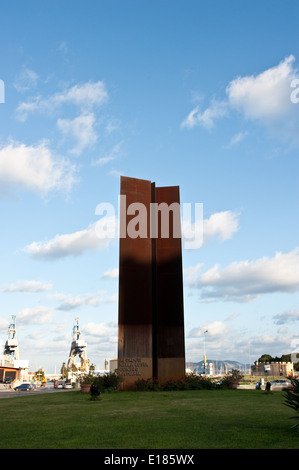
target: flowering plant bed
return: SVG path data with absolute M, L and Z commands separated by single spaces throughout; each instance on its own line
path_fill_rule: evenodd
M 166 382 L 162 384 L 158 380 L 154 378 L 148 379 L 138 379 L 135 383 L 135 391 L 165 391 L 188 390 L 211 389 L 219 388 L 217 386 L 210 378 L 197 375 L 198 374 L 186 374 L 186 376 L 179 379 L 170 379 Z

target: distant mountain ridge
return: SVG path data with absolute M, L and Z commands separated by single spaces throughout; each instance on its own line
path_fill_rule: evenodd
M 206 364 L 206 373 L 209 374 L 210 372 L 210 364 L 213 364 L 213 374 L 222 374 L 230 372 L 232 369 L 236 369 L 242 372 L 249 372 L 249 364 L 244 364 L 237 361 L 229 360 L 213 360 L 207 359 Z M 193 372 L 200 374 L 204 373 L 204 362 L 203 360 L 199 362 L 191 362 L 186 361 L 186 368 L 189 369 Z

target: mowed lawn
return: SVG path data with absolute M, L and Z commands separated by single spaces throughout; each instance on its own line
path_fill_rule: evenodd
M 266 392 L 259 390 L 201 390 L 195 391 L 152 392 L 123 392 L 103 393 L 98 401 L 91 401 L 89 396 L 78 391 L 72 391 L 42 394 L 27 396 L 25 391 L 18 397 L 0 399 L 0 449 L 7 449 L 299 449 L 299 433 L 290 428 L 296 422 L 289 418 L 295 416 L 294 411 L 283 404 L 284 392 Z

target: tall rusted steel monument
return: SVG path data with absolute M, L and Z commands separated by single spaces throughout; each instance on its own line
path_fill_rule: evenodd
M 162 384 L 168 380 L 182 378 L 185 373 L 185 355 L 182 258 L 180 226 L 180 213 L 171 209 L 180 205 L 179 186 L 155 188 L 155 183 L 145 180 L 126 177 L 121 177 L 119 281 L 119 325 L 118 348 L 118 372 L 122 379 L 122 389 L 130 389 L 137 379 L 157 378 Z M 165 223 L 169 233 L 163 232 Z

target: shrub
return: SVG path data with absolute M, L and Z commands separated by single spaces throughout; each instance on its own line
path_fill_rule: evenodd
M 109 391 L 116 391 L 120 382 L 120 378 L 117 373 L 113 372 L 114 373 L 109 373 L 102 376 L 98 376 L 94 377 L 93 381 L 93 385 L 97 387 L 100 392 Z
M 157 379 L 151 378 L 147 379 L 138 379 L 135 383 L 135 387 L 133 388 L 137 391 L 156 391 L 161 390 L 161 387 Z
M 173 379 L 168 380 L 164 385 L 163 383 L 162 389 L 166 391 L 179 390 L 185 390 L 189 387 L 188 386 L 184 378 L 182 379 L 175 380 Z
M 90 373 L 82 375 L 79 380 L 80 380 L 81 385 L 82 384 L 92 384 L 94 380 L 94 376 Z
M 166 383 L 160 384 L 157 379 L 152 378 L 148 379 L 138 379 L 135 383 L 135 391 L 165 391 L 188 390 L 213 389 L 217 386 L 215 385 L 210 378 L 200 376 L 192 373 L 193 374 L 188 374 L 184 377 L 180 379 L 169 379 Z
M 232 369 L 231 374 L 230 374 L 226 376 L 222 379 L 221 387 L 230 387 L 231 384 L 237 382 L 239 382 L 243 377 L 239 370 L 235 369 Z
M 187 388 L 192 390 L 209 389 L 215 389 L 216 387 L 215 383 L 208 377 L 198 375 L 193 373 L 191 373 L 186 375 L 186 379 Z

